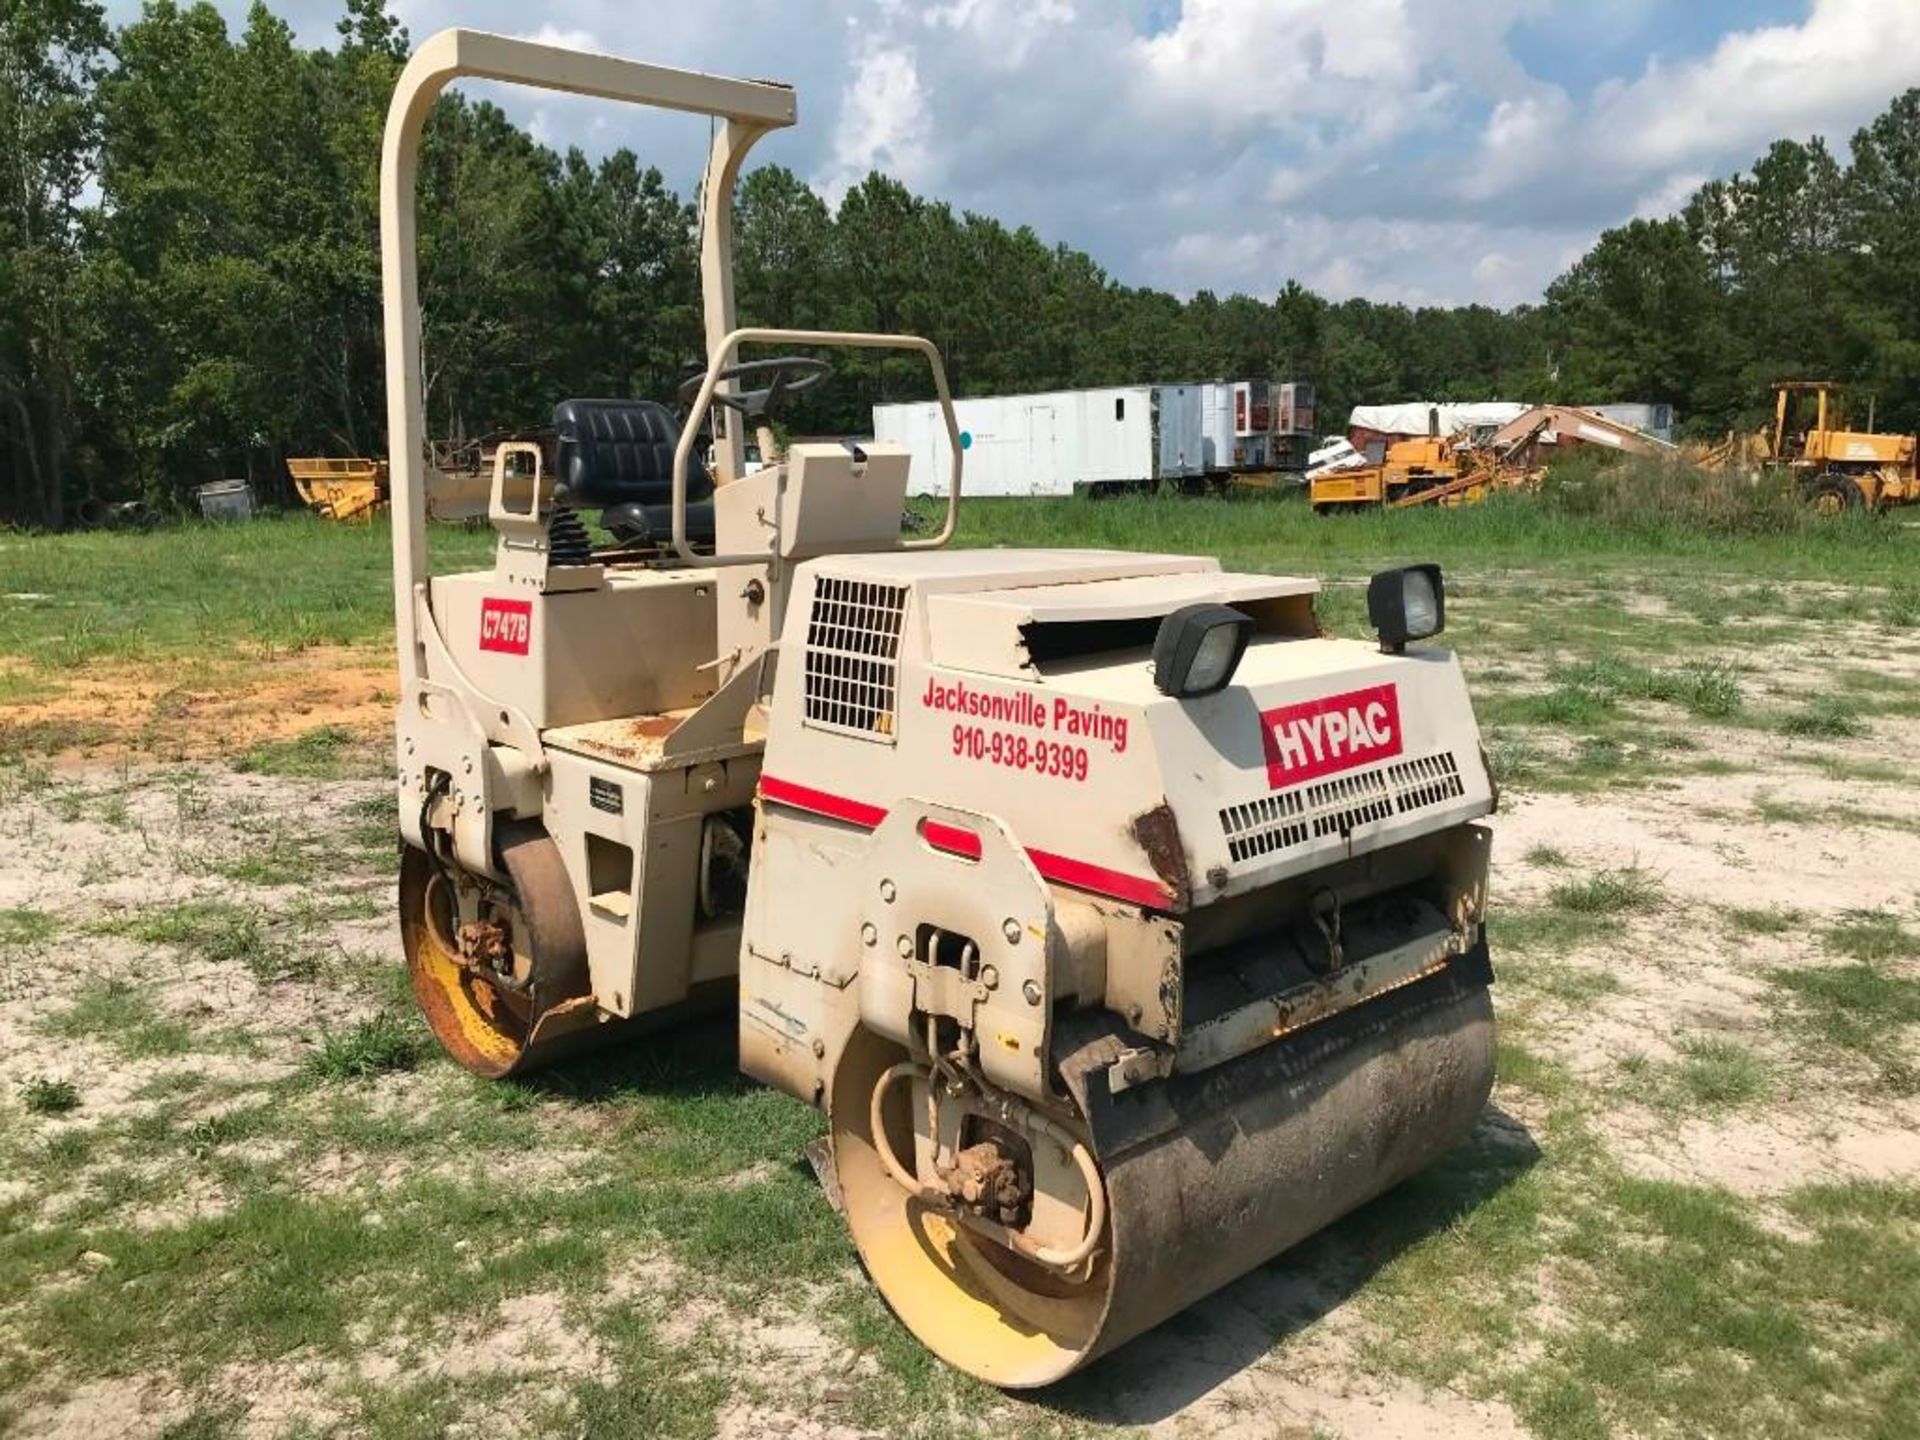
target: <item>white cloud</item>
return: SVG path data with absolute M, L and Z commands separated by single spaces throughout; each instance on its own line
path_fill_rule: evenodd
M 1541 87 L 1525 100 L 1496 106 L 1482 133 L 1477 166 L 1462 191 L 1470 198 L 1490 198 L 1556 175 L 1603 194 L 1623 191 L 1672 208 L 1673 192 L 1683 179 L 1745 165 L 1774 139 L 1821 132 L 1838 141 L 1882 108 L 1896 92 L 1920 82 L 1920 3 L 1908 0 L 1815 0 L 1805 21 L 1729 33 L 1701 58 L 1672 64 L 1654 56 L 1637 78 L 1603 83 L 1584 106 L 1576 104 L 1559 88 Z
M 927 95 L 921 84 L 914 53 L 908 49 L 881 45 L 868 50 L 843 91 L 831 158 L 820 187 L 835 204 L 848 188 L 874 169 L 881 169 L 911 186 L 925 184 L 929 168 Z
M 1277 217 L 1257 231 L 1189 231 L 1143 255 L 1150 279 L 1184 294 L 1203 288 L 1271 296 L 1291 277 L 1333 299 L 1358 297 L 1418 306 L 1476 301 L 1505 306 L 1533 300 L 1561 267 L 1557 259 L 1568 237 L 1519 228 L 1503 229 L 1468 220 L 1331 219 L 1321 214 L 1301 213 Z M 1201 277 L 1198 284 L 1180 284 L 1181 277 Z
M 1920 76 L 1920 0 L 1806 0 L 1798 23 L 1736 26 L 1696 53 L 1659 55 L 1680 0 L 733 0 L 729 7 L 651 5 L 641 13 L 622 0 L 398 0 L 414 39 L 460 23 L 716 73 L 786 78 L 799 90 L 800 126 L 769 136 L 753 155 L 806 176 L 833 200 L 877 166 L 925 193 L 1085 249 L 1124 283 L 1269 295 L 1290 277 L 1335 294 L 1418 301 L 1524 302 L 1584 251 L 1603 226 L 1676 210 L 1703 178 L 1748 165 L 1774 137 L 1820 132 L 1839 142 Z M 697 180 L 707 138 L 705 122 L 493 87 L 476 87 L 554 146 L 579 145 L 596 155 L 626 144 L 686 193 Z M 332 45 L 339 0 L 268 0 L 307 43 Z M 1616 76 L 1587 91 L 1557 65 L 1543 38 L 1580 45 L 1582 75 L 1608 67 Z M 235 30 L 244 23 L 247 0 L 213 0 Z M 116 23 L 138 18 L 140 0 L 105 0 Z
M 521 37 L 537 43 L 562 48 L 592 53 L 603 52 L 606 48 L 594 33 L 580 28 L 563 28 L 547 22 L 530 34 L 521 33 Z

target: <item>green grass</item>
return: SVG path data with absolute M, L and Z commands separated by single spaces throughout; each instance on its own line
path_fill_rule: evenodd
M 1824 581 L 1842 573 L 1862 590 L 1867 612 L 1893 620 L 1910 613 L 1915 539 L 1901 527 L 1873 522 L 1816 526 L 1785 533 L 1705 533 L 1679 512 L 1650 502 L 1630 520 L 1570 513 L 1518 496 L 1462 510 L 1385 512 L 1330 521 L 1313 515 L 1297 498 L 1128 496 L 1110 500 L 974 500 L 963 505 L 959 544 L 1140 548 L 1215 555 L 1234 567 L 1353 580 L 1411 557 L 1436 560 L 1458 572 L 1449 598 L 1469 610 L 1479 590 L 1475 578 L 1515 566 L 1585 578 L 1599 565 L 1668 569 L 1686 585 L 1702 574 Z M 50 597 L 34 606 L 0 607 L 0 654 L 23 656 L 49 673 L 92 660 L 141 661 L 255 658 L 322 644 L 366 645 L 385 642 L 391 633 L 390 534 L 387 520 L 347 527 L 295 513 L 240 525 L 183 524 L 149 532 L 40 536 L 9 542 L 8 582 Z M 433 526 L 430 545 L 435 569 L 473 568 L 491 557 L 493 536 L 483 528 Z M 1327 608 L 1347 634 L 1364 630 L 1358 593 L 1348 587 L 1327 597 Z M 1717 617 L 1728 602 L 1702 594 L 1698 608 Z M 1658 634 L 1659 624 L 1631 627 L 1639 635 Z
M 1801 708 L 1782 717 L 1779 722 L 1780 733 L 1798 738 L 1833 739 L 1855 738 L 1865 733 L 1866 727 L 1858 712 L 1857 706 L 1841 697 L 1819 696 Z
M 315 977 L 320 968 L 316 952 L 298 939 L 277 938 L 258 909 L 216 900 L 196 900 L 139 914 L 131 922 L 114 925 L 144 943 L 176 945 L 209 962 L 239 965 L 263 983 Z
M 1663 904 L 1663 890 L 1657 876 L 1637 866 L 1622 869 L 1598 871 L 1583 878 L 1565 880 L 1555 884 L 1548 893 L 1549 904 L 1558 909 L 1576 915 L 1609 917 L 1649 912 Z
M 1676 1114 L 1721 1110 L 1749 1104 L 1767 1096 L 1775 1084 L 1771 1065 L 1754 1051 L 1726 1037 L 1691 1035 L 1677 1041 L 1678 1059 L 1662 1063 L 1638 1052 L 1622 1058 L 1619 1065 L 1626 1093 L 1655 1108 Z
M 388 1072 L 411 1070 L 427 1055 L 427 1040 L 417 1021 L 385 1012 L 359 1022 L 344 1032 L 324 1033 L 319 1049 L 307 1059 L 305 1069 L 313 1076 L 324 1079 L 360 1079 Z
M 1775 905 L 1766 907 L 1732 907 L 1724 912 L 1729 924 L 1736 932 L 1751 935 L 1776 935 L 1788 933 L 1804 925 L 1804 915 L 1790 907 Z
M 53 936 L 59 927 L 54 916 L 30 907 L 0 908 L 0 947 L 30 947 L 42 944 Z
M 29 1113 L 44 1115 L 63 1115 L 78 1109 L 82 1103 L 81 1092 L 71 1080 L 32 1075 L 20 1084 L 21 1102 Z
M 1692 1101 L 1710 1107 L 1740 1105 L 1761 1098 L 1771 1081 L 1767 1064 L 1751 1050 L 1723 1037 L 1687 1037 L 1680 1042 L 1681 1059 L 1676 1076 L 1679 1086 Z
M 43 1022 L 48 1034 L 63 1038 L 107 1043 L 132 1060 L 177 1055 L 209 1047 L 211 1036 L 197 1033 L 181 1020 L 160 1014 L 150 994 L 129 981 L 115 978 L 96 978 L 83 985 L 73 1001 Z
M 1654 669 L 1615 657 L 1603 657 L 1558 667 L 1554 673 L 1561 686 L 1613 700 L 1654 701 L 1676 705 L 1701 718 L 1726 719 L 1737 715 L 1743 707 L 1743 694 L 1737 677 L 1724 662 L 1696 662 L 1671 670 Z
M 1920 934 L 1911 929 L 1898 917 L 1884 911 L 1849 911 L 1825 930 L 1824 939 L 1826 947 L 1834 953 L 1864 962 L 1920 958 Z
M 5 562 L 10 584 L 50 597 L 34 607 L 0 607 L 0 653 L 19 655 L 56 672 L 87 661 L 211 660 L 280 654 L 321 644 L 366 644 L 384 640 L 391 632 L 390 532 L 385 521 L 365 526 L 337 525 L 300 513 L 235 525 L 186 523 L 143 533 L 101 532 L 10 540 Z M 493 550 L 489 531 L 435 526 L 435 558 L 448 565 L 477 564 Z
M 1537 844 L 1529 848 L 1523 857 L 1526 863 L 1537 868 L 1566 868 L 1571 862 L 1565 852 L 1554 846 L 1546 844 Z
M 327 724 L 310 729 L 290 739 L 266 742 L 252 747 L 234 759 L 231 767 L 238 772 L 301 778 L 336 779 L 382 772 L 385 768 L 383 758 L 369 753 L 369 741 L 380 742 L 385 738 L 362 736 L 342 726 Z

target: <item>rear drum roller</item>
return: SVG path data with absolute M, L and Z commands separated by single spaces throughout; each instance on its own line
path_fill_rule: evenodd
M 534 1068 L 572 1049 L 596 1018 L 588 974 L 585 941 L 574 892 L 555 843 L 538 826 L 501 827 L 500 858 L 512 885 L 502 886 L 440 863 L 414 847 L 404 846 L 398 894 L 402 943 L 413 991 L 430 1028 L 451 1057 L 476 1074 L 495 1079 Z
M 836 1069 L 831 1098 L 833 1150 L 849 1228 L 872 1279 L 903 1322 L 942 1359 L 991 1383 L 1016 1390 L 1054 1382 L 1255 1268 L 1413 1174 L 1470 1134 L 1491 1091 L 1495 1026 L 1487 990 L 1440 976 L 1323 1022 L 1223 1066 L 1166 1082 L 1164 1094 L 1140 1104 L 1161 1118 L 1103 1148 L 1092 1141 L 1106 1220 L 1089 1261 L 1067 1271 L 1029 1259 L 912 1194 L 888 1167 L 914 1164 L 913 1103 L 924 1103 L 924 1086 L 882 1083 L 905 1057 L 897 1047 L 858 1031 Z

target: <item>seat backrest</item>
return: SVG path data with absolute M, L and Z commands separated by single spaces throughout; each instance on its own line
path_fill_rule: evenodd
M 570 399 L 557 404 L 554 411 L 556 481 L 566 486 L 568 503 L 607 506 L 636 502 L 651 505 L 671 503 L 673 458 L 680 431 L 667 409 L 654 400 Z M 689 502 L 710 498 L 713 486 L 706 467 L 697 454 L 689 459 L 687 491 Z

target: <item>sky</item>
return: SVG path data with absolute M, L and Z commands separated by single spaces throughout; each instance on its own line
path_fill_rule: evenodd
M 787 165 L 832 201 L 875 167 L 932 196 L 1086 250 L 1117 280 L 1189 295 L 1203 288 L 1269 297 L 1291 278 L 1327 296 L 1438 304 L 1531 302 L 1609 226 L 1676 211 L 1701 181 L 1748 167 L 1774 138 L 1825 135 L 1837 151 L 1900 91 L 1920 83 L 1920 0 L 939 0 L 642 0 L 401 0 L 393 6 L 416 40 L 455 23 L 682 67 L 787 82 L 798 89 L 800 125 L 762 140 L 753 160 Z M 705 157 L 705 123 L 506 87 L 476 86 L 549 144 L 599 154 L 627 144 L 689 194 Z M 333 45 L 337 0 L 268 0 L 307 44 Z M 106 0 L 114 21 L 133 18 L 139 0 Z M 238 28 L 247 0 L 215 0 Z

